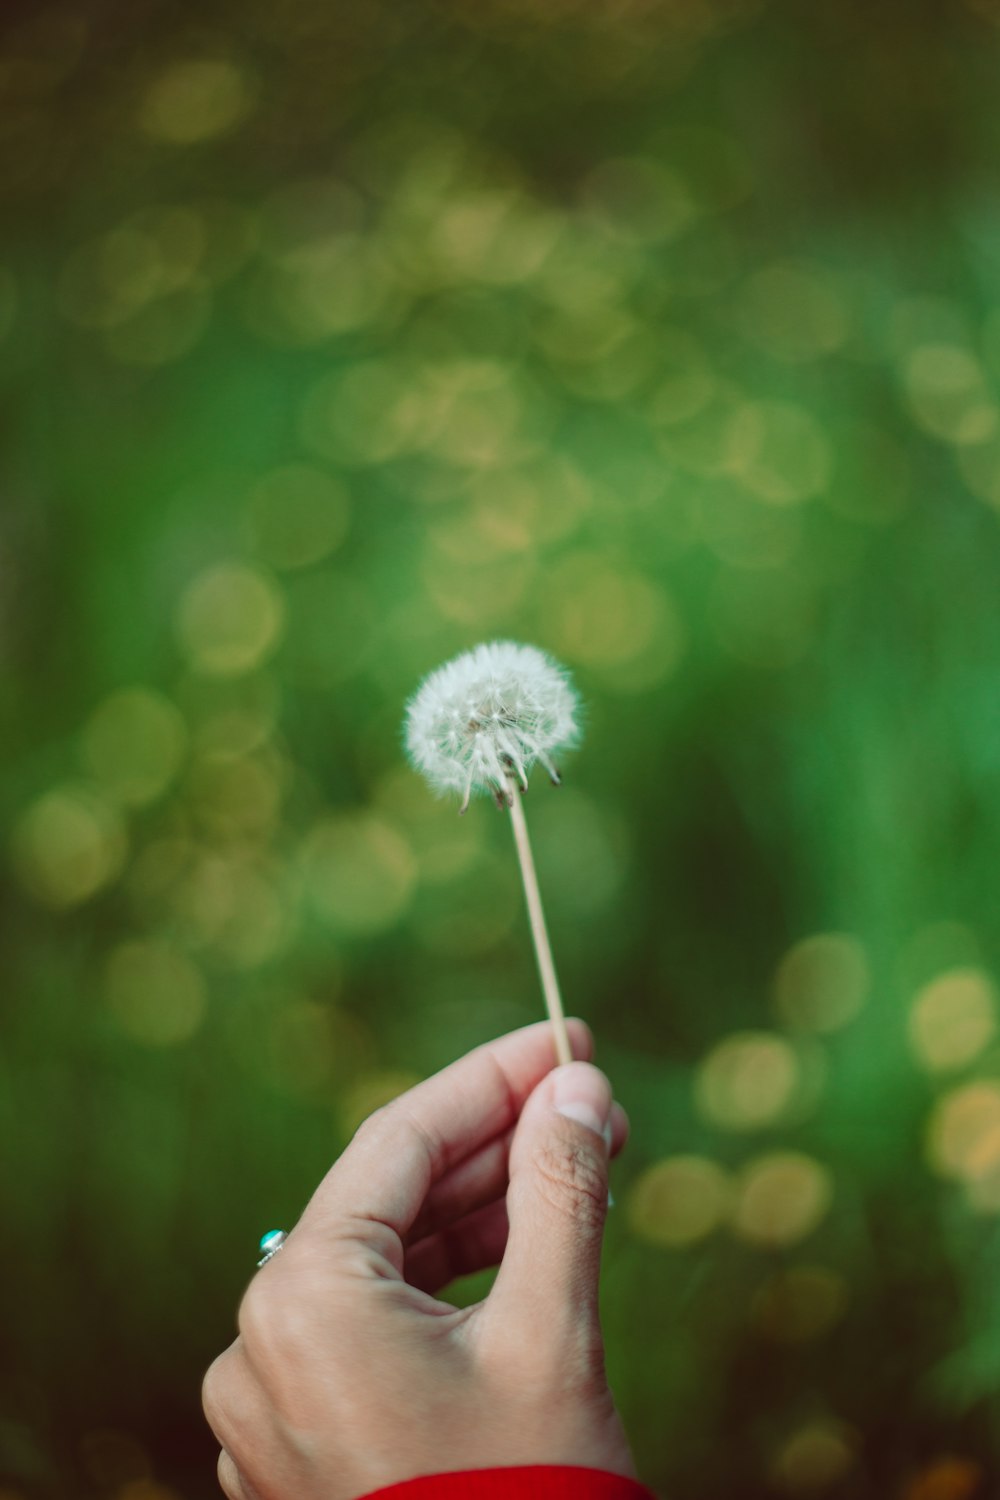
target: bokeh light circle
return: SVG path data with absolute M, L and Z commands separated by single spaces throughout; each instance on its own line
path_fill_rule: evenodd
M 810 1421 L 791 1434 L 780 1447 L 771 1467 L 772 1481 L 782 1493 L 798 1496 L 820 1495 L 845 1478 L 854 1464 L 856 1443 L 854 1434 L 840 1422 L 826 1418 Z
M 928 1125 L 928 1153 L 932 1167 L 944 1176 L 973 1181 L 996 1167 L 1000 1161 L 1000 1082 L 981 1080 L 961 1085 L 949 1091 L 935 1105 Z
M 841 1318 L 849 1299 L 847 1283 L 841 1273 L 822 1266 L 802 1265 L 778 1271 L 761 1286 L 753 1302 L 754 1323 L 760 1331 L 775 1342 L 792 1345 L 805 1343 L 822 1336 Z
M 417 866 L 411 846 L 397 829 L 376 816 L 362 813 L 331 817 L 317 824 L 307 836 L 300 855 L 307 888 L 316 912 L 336 929 L 349 933 L 374 933 L 392 926 L 407 908 L 415 885 Z
M 112 805 L 86 788 L 58 787 L 42 795 L 21 814 L 12 833 L 12 855 L 14 868 L 25 888 L 43 904 L 59 909 L 78 905 L 96 894 L 118 875 L 126 855 L 126 837 L 123 822 Z
M 178 772 L 186 748 L 187 732 L 183 717 L 168 699 L 149 688 L 136 687 L 119 691 L 105 699 L 90 717 L 82 733 L 82 753 L 87 769 L 112 797 L 127 805 L 141 806 L 153 801 L 165 791 Z
M 125 1032 L 134 1039 L 151 1046 L 170 1046 L 187 1040 L 198 1030 L 204 1015 L 207 997 L 205 985 L 200 971 L 184 953 L 160 938 L 125 941 L 112 951 L 106 967 L 105 990 L 109 1007 Z
M 629 1195 L 627 1209 L 630 1226 L 638 1238 L 659 1246 L 679 1248 L 696 1243 L 711 1233 L 724 1221 L 730 1205 L 731 1187 L 728 1173 L 713 1160 L 693 1155 L 679 1155 L 656 1163 L 645 1170 L 634 1184 Z
M 341 544 L 348 528 L 350 511 L 347 492 L 337 479 L 303 463 L 272 469 L 257 482 L 251 497 L 248 521 L 251 540 L 256 552 L 271 566 L 282 569 L 298 569 L 315 563 L 326 557 Z
M 799 1080 L 799 1068 L 795 1051 L 784 1038 L 768 1032 L 740 1032 L 725 1038 L 716 1045 L 700 1065 L 695 1080 L 696 1099 L 703 1116 L 728 1131 L 752 1130 L 766 1127 L 782 1116 L 794 1098 Z
M 798 1243 L 814 1231 L 826 1215 L 833 1199 L 833 1185 L 828 1171 L 820 1162 L 800 1152 L 779 1151 L 754 1158 L 742 1170 L 737 1180 L 732 1219 L 735 1232 L 749 1243 L 763 1247 L 781 1247 Z
M 773 989 L 775 1006 L 782 1019 L 797 1029 L 805 1032 L 826 1033 L 838 1030 L 854 1018 L 862 1007 L 869 993 L 871 982 L 868 960 L 861 942 L 849 934 L 829 932 L 814 934 L 799 941 L 784 955 L 776 971 Z
M 252 93 L 247 76 L 232 59 L 193 58 L 169 64 L 151 84 L 143 101 L 140 118 L 143 127 L 150 135 L 167 143 L 180 146 L 193 145 L 229 130 L 248 112 L 252 102 Z
M 195 669 L 209 676 L 226 677 L 242 675 L 260 666 L 275 651 L 284 630 L 285 611 L 283 598 L 276 584 L 262 571 L 237 561 L 219 564 L 197 576 L 187 588 L 179 604 L 176 624 L 180 642 Z
M 995 986 L 989 976 L 980 969 L 970 967 L 952 970 L 937 976 L 921 989 L 914 1000 L 909 1019 L 909 1036 L 915 1052 L 926 1067 L 933 1071 L 945 1071 L 961 1067 L 973 1061 L 995 1036 L 997 1028 L 997 998 Z

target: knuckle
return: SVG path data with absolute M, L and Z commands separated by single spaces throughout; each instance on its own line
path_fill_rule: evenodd
M 352 1138 L 353 1142 L 365 1142 L 377 1129 L 385 1106 L 381 1106 L 364 1117 L 356 1127 Z
M 282 1320 L 279 1311 L 279 1298 L 274 1286 L 279 1274 L 275 1271 L 266 1278 L 259 1277 L 251 1282 L 244 1295 L 238 1311 L 237 1322 L 240 1335 L 249 1349 L 267 1349 L 272 1347 L 281 1330 Z
M 603 1226 L 606 1212 L 607 1194 L 606 1175 L 592 1153 L 576 1143 L 542 1143 L 535 1149 L 533 1164 L 535 1176 L 543 1194 L 560 1212 L 568 1214 L 585 1229 L 598 1230 Z
M 330 1304 L 330 1289 L 324 1278 L 317 1278 L 315 1258 L 306 1248 L 298 1247 L 281 1267 L 269 1267 L 249 1284 L 238 1310 L 237 1320 L 241 1345 L 251 1364 L 261 1369 L 299 1360 L 312 1346 L 315 1340 L 317 1295 L 325 1295 L 326 1304 Z
M 229 1381 L 229 1350 L 215 1358 L 203 1377 L 201 1393 L 202 1406 L 208 1424 L 217 1437 L 227 1424 Z

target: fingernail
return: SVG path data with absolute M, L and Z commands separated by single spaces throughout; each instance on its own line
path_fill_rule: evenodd
M 612 1098 L 611 1089 L 607 1079 L 598 1069 L 587 1063 L 575 1062 L 555 1069 L 553 1073 L 553 1104 L 558 1113 L 581 1124 L 602 1137 L 610 1149 L 610 1117 Z

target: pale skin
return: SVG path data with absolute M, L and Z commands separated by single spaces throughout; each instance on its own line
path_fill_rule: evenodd
M 239 1337 L 210 1367 L 202 1389 L 206 1415 L 221 1445 L 218 1479 L 229 1500 L 351 1500 L 417 1475 L 506 1465 L 567 1464 L 635 1475 L 630 1449 L 607 1384 L 598 1309 L 599 1266 L 607 1202 L 607 1162 L 625 1143 L 629 1124 L 604 1075 L 589 1063 L 593 1039 L 582 1021 L 568 1023 L 575 1061 L 555 1070 L 551 1027 L 544 1023 L 517 1031 L 472 1052 L 369 1117 L 322 1181 L 282 1250 L 252 1280 L 239 1309 Z M 500 1265 L 489 1295 L 470 1308 L 458 1309 L 436 1294 L 459 1274 Z

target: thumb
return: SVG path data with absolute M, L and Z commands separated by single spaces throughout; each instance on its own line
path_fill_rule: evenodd
M 593 1331 L 597 1324 L 599 1267 L 608 1195 L 608 1165 L 612 1092 L 607 1079 L 595 1066 L 577 1061 L 555 1068 L 536 1088 L 523 1108 L 510 1148 L 507 1206 L 509 1225 L 508 1241 L 489 1302 L 496 1317 L 536 1341 L 543 1329 L 558 1334 Z

